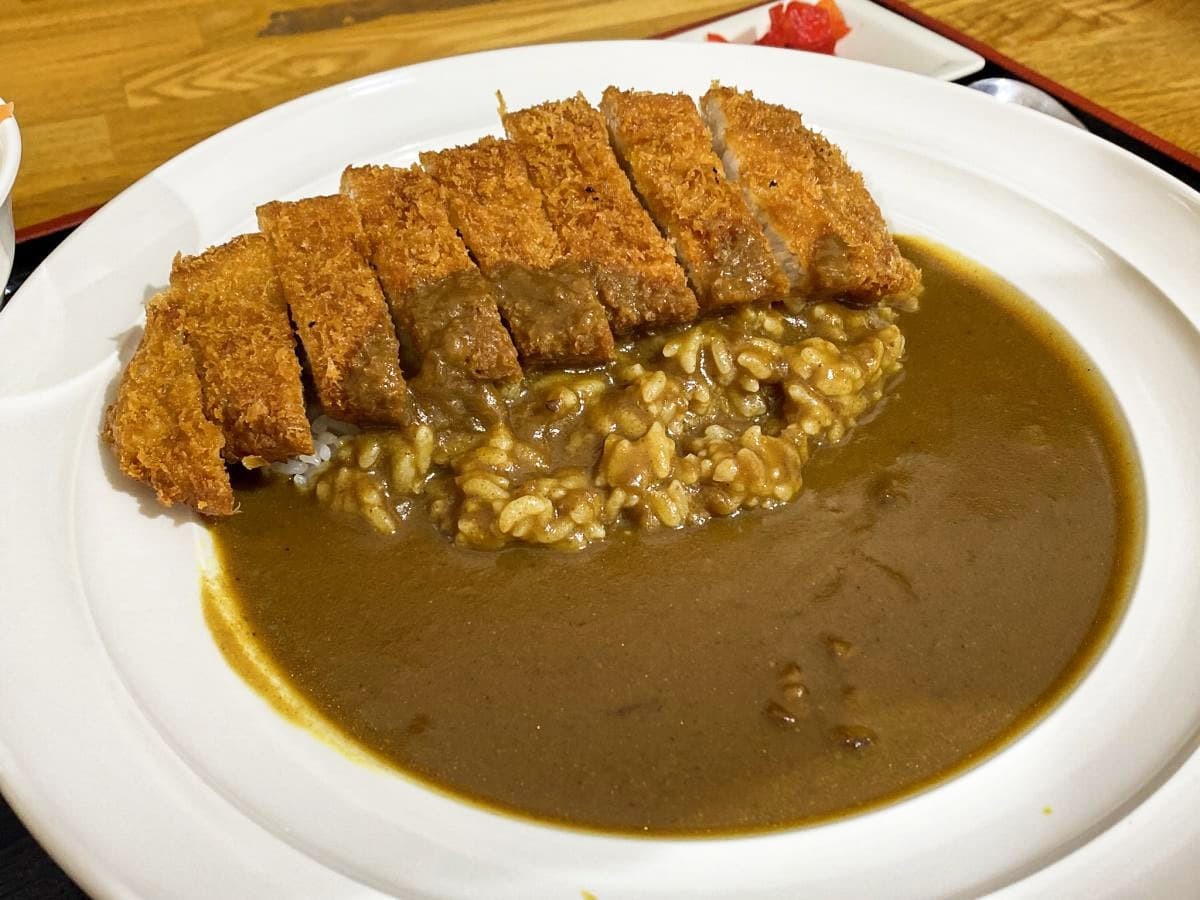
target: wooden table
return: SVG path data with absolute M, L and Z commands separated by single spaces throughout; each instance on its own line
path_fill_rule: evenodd
M 272 105 L 329 84 L 398 65 L 471 50 L 570 39 L 643 37 L 746 6 L 749 0 L 587 0 L 565 3 L 554 0 L 246 0 L 236 3 L 207 0 L 0 0 L 0 94 L 16 102 L 25 142 L 25 156 L 16 189 L 15 214 L 18 228 L 102 203 L 155 166 L 213 132 Z M 1190 152 L 1200 155 L 1200 7 L 1195 0 L 909 0 L 911 5 L 980 40 Z

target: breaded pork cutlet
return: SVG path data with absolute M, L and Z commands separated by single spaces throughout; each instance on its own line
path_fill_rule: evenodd
M 408 395 L 399 360 L 399 348 L 389 310 L 367 258 L 368 250 L 356 209 L 347 197 L 336 195 L 310 198 L 292 202 L 271 202 L 257 208 L 259 226 L 270 241 L 276 269 L 322 404 L 331 417 L 355 423 L 403 424 Z
M 531 185 L 524 163 L 512 143 L 487 136 L 474 145 L 421 154 L 421 163 L 446 192 L 451 218 L 483 272 L 497 287 L 499 307 L 523 361 L 535 365 L 581 365 L 604 363 L 614 358 L 614 341 L 605 312 L 589 279 L 565 264 L 558 239 L 546 217 L 538 191 Z
M 726 180 L 720 160 L 713 151 L 711 137 L 690 96 L 630 91 L 607 88 L 600 103 L 614 150 L 653 218 L 664 231 L 688 275 L 703 310 L 782 298 L 789 292 L 790 284 L 772 253 L 762 229 L 736 187 Z
M 195 360 L 181 320 L 182 298 L 171 287 L 148 302 L 145 328 L 139 346 L 123 373 L 115 402 L 106 410 L 103 437 L 114 449 L 123 473 L 150 486 L 164 505 L 186 504 L 209 516 L 230 515 L 235 511 L 231 483 L 221 454 L 226 441 L 219 426 L 206 419 Z
M 766 231 L 796 293 L 818 297 L 834 297 L 858 305 L 871 305 L 889 296 L 911 295 L 920 289 L 920 272 L 903 257 L 889 233 L 880 210 L 866 188 L 861 175 L 850 167 L 839 149 L 818 134 L 805 127 L 798 112 L 756 99 L 752 94 L 714 85 L 703 97 L 701 107 L 729 177 L 735 180 Z
M 616 333 L 623 334 L 637 329 L 682 324 L 696 318 L 698 303 L 674 254 L 637 199 L 608 142 L 605 124 L 600 114 L 581 95 L 567 100 L 547 103 L 515 112 L 501 111 L 507 134 L 519 147 L 534 185 L 543 193 L 546 214 L 557 233 L 567 257 L 584 265 L 595 281 Z
M 453 368 L 481 380 L 510 380 L 522 375 L 515 347 L 501 320 L 493 291 L 474 265 L 448 216 L 444 197 L 437 183 L 417 166 L 406 169 L 383 166 L 347 167 L 341 179 L 341 192 L 351 198 L 358 209 L 370 249 L 370 258 L 389 304 L 398 333 L 410 341 L 420 361 L 435 352 Z
M 226 458 L 258 457 L 267 461 L 280 461 L 313 450 L 293 332 L 266 239 L 261 234 L 243 235 L 196 256 L 176 255 L 170 281 L 182 305 L 184 329 L 196 362 L 207 417 L 223 429 Z

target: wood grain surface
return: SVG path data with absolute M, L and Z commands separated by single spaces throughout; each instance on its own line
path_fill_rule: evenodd
M 746 6 L 748 0 L 423 0 L 247 0 L 235 4 L 207 0 L 0 0 L 0 96 L 15 100 L 26 149 L 13 203 L 18 228 L 101 203 L 166 159 L 225 126 L 292 97 L 357 76 L 408 63 L 473 50 L 557 40 L 644 37 Z M 1200 153 L 1200 6 L 1196 0 L 911 0 L 911 5 L 938 18 L 1193 153 Z
M 1200 3 L 1195 0 L 939 0 L 908 0 L 910 5 L 971 36 L 1194 155 L 1200 155 Z

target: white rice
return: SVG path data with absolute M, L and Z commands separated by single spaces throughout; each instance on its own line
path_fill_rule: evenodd
M 318 415 L 312 420 L 311 427 L 314 448 L 312 454 L 302 454 L 284 461 L 271 464 L 269 469 L 275 474 L 290 477 L 298 487 L 306 487 L 311 476 L 328 464 L 344 438 L 356 434 L 359 430 L 357 426 L 336 420 L 322 413 Z

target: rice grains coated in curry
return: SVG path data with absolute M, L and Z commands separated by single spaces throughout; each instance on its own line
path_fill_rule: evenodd
M 489 549 L 520 542 L 577 550 L 622 528 L 651 530 L 696 525 L 749 508 L 769 508 L 792 500 L 802 488 L 802 469 L 814 444 L 837 443 L 881 399 L 887 378 L 899 370 L 905 342 L 890 306 L 857 311 L 829 301 L 789 311 L 781 307 L 749 307 L 675 331 L 619 345 L 616 361 L 598 370 L 534 373 L 510 387 L 455 381 L 435 365 L 412 383 L 417 423 L 403 430 L 368 430 L 341 438 L 328 463 L 295 479 L 298 487 L 337 510 L 359 516 L 381 533 L 391 533 L 414 502 L 427 504 L 432 520 L 460 545 Z

